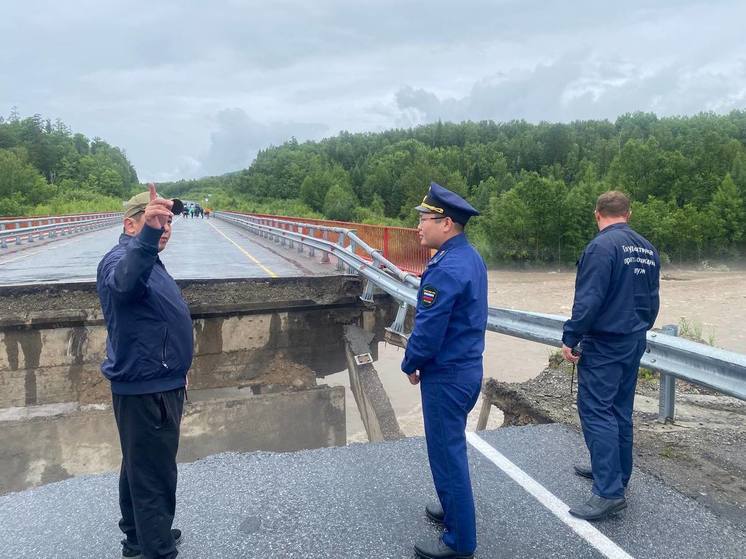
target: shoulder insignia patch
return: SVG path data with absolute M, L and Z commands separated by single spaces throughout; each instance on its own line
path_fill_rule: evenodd
M 437 297 L 438 291 L 434 286 L 430 285 L 425 285 L 422 290 L 421 301 L 423 306 L 428 307 L 432 306 L 435 302 Z

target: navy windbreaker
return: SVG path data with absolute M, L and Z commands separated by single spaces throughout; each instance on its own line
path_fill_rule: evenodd
M 605 337 L 636 334 L 642 335 L 653 326 L 659 310 L 659 290 L 660 262 L 658 253 L 651 243 L 633 230 L 625 223 L 617 223 L 604 228 L 586 247 L 578 262 L 572 318 L 565 323 L 562 341 L 567 347 L 574 347 L 585 336 L 596 336 Z
M 193 358 L 193 328 L 189 310 L 179 288 L 158 257 L 158 244 L 162 231 L 145 225 L 136 237 L 121 234 L 118 245 L 106 254 L 99 264 L 97 274 L 97 288 L 107 328 L 106 358 L 100 367 L 104 376 L 111 381 L 112 393 L 124 395 L 153 393 L 185 387 L 185 378 Z

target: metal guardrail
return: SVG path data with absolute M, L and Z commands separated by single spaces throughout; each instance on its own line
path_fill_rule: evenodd
M 430 250 L 422 246 L 416 229 L 368 224 L 359 224 L 348 222 L 302 218 L 264 214 L 249 214 L 238 212 L 222 212 L 236 216 L 257 218 L 264 224 L 281 223 L 280 227 L 286 229 L 314 227 L 326 228 L 332 238 L 327 240 L 336 240 L 336 231 L 345 230 L 353 230 L 359 242 L 363 242 L 380 250 L 381 255 L 396 265 L 398 269 L 418 275 L 423 272 L 430 257 Z M 367 257 L 366 253 L 358 251 L 359 256 Z
M 297 242 L 301 253 L 304 245 L 309 248 L 309 256 L 313 256 L 317 250 L 336 257 L 338 269 L 360 274 L 367 280 L 362 300 L 371 301 L 375 287 L 394 297 L 400 304 L 396 319 L 389 330 L 394 335 L 406 339 L 404 324 L 408 307 L 416 305 L 419 279 L 400 270 L 381 256 L 379 251 L 362 243 L 352 230 L 305 224 L 298 232 L 267 224 L 246 216 L 217 212 L 216 217 L 246 228 L 263 237 L 293 248 Z M 675 393 L 674 378 L 709 388 L 746 401 L 746 355 L 683 339 L 668 333 L 650 331 L 647 335 L 648 347 L 640 365 L 661 373 L 660 408 L 659 419 L 664 421 L 673 420 Z M 561 346 L 562 329 L 567 317 L 500 308 L 489 308 L 487 330 L 557 347 Z M 325 240 L 329 232 L 340 233 L 336 243 Z M 368 254 L 367 260 L 357 253 L 360 247 Z M 322 238 L 316 236 L 320 231 Z
M 0 249 L 7 249 L 9 242 L 19 246 L 24 241 L 31 243 L 44 238 L 53 239 L 59 235 L 63 237 L 82 232 L 95 230 L 111 226 L 121 221 L 122 217 L 122 212 L 108 212 L 104 213 L 36 218 L 19 218 L 4 220 L 0 220 Z

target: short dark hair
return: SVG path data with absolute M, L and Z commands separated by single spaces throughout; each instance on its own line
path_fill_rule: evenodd
M 619 191 L 614 190 L 603 193 L 597 199 L 595 210 L 604 217 L 624 217 L 630 213 L 630 200 L 625 194 Z

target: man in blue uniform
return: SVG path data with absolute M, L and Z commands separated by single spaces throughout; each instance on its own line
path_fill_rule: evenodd
M 476 548 L 476 532 L 475 513 L 468 466 L 465 432 L 466 420 L 479 395 L 483 372 L 482 358 L 487 318 L 487 277 L 485 265 L 481 257 L 469 243 L 463 231 L 468 219 L 479 213 L 461 197 L 435 183 L 431 183 L 429 191 L 417 211 L 421 214 L 418 228 L 422 245 L 438 250 L 428 264 L 420 283 L 413 331 L 409 339 L 401 367 L 412 385 L 420 384 L 428 457 L 439 503 L 426 506 L 427 518 L 445 527 L 445 532 L 438 540 L 416 543 L 415 550 L 417 556 L 428 559 L 471 558 Z
M 659 310 L 659 256 L 652 244 L 629 227 L 630 207 L 629 199 L 622 192 L 610 191 L 601 195 L 596 203 L 595 216 L 600 232 L 586 247 L 578 263 L 572 318 L 564 324 L 562 351 L 565 359 L 578 364 L 578 389 L 577 404 L 584 436 L 591 458 L 591 468 L 575 466 L 576 474 L 593 479 L 592 494 L 588 501 L 570 509 L 571 515 L 588 520 L 600 520 L 626 507 L 625 489 L 632 473 L 632 412 L 639 365 L 646 346 L 646 332 L 653 326 Z

